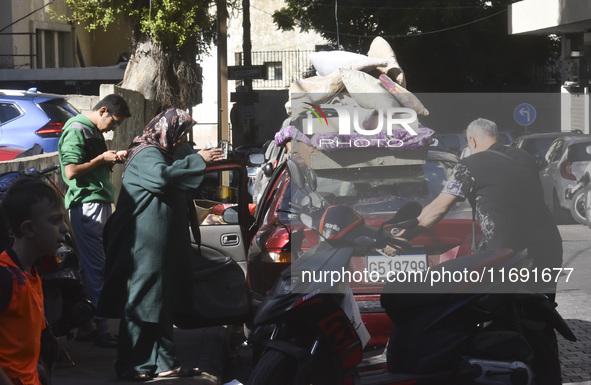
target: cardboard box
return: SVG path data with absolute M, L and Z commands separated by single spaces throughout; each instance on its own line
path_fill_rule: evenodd
M 202 223 L 206 219 L 208 215 L 212 213 L 212 208 L 217 205 L 221 204 L 220 202 L 202 199 L 194 199 L 194 203 L 197 213 L 199 223 Z

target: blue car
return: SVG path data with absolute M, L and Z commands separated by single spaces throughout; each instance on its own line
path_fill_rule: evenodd
M 32 147 L 37 143 L 42 147 L 44 152 L 53 152 L 57 151 L 58 142 L 64 125 L 67 120 L 79 113 L 74 107 L 69 104 L 66 97 L 62 95 L 39 93 L 35 87 L 26 91 L 10 90 L 0 90 L 0 145 L 19 147 L 27 149 Z

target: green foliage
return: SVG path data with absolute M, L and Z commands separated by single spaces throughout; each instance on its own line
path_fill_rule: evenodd
M 198 42 L 202 52 L 214 37 L 215 16 L 208 11 L 214 0 L 74 0 L 64 0 L 72 11 L 69 17 L 63 15 L 57 16 L 63 20 L 75 22 L 83 22 L 86 29 L 93 30 L 100 28 L 106 29 L 110 25 L 116 21 L 118 16 L 123 16 L 130 21 L 136 33 L 143 33 L 150 36 L 166 50 L 171 50 L 181 51 L 186 44 Z
M 406 74 L 409 88 L 416 92 L 499 91 L 528 90 L 547 81 L 548 73 L 559 56 L 559 41 L 546 36 L 518 36 L 508 35 L 508 5 L 517 0 L 368 0 L 361 2 L 357 0 L 336 0 L 337 10 L 335 17 L 335 0 L 286 0 L 286 6 L 274 13 L 274 22 L 280 29 L 289 30 L 298 27 L 302 31 L 315 30 L 332 43 L 333 48 L 346 50 L 366 54 L 374 37 L 380 36 L 386 39 L 392 46 L 402 67 Z M 337 17 L 339 33 L 337 37 Z M 559 76 L 552 72 L 550 76 Z

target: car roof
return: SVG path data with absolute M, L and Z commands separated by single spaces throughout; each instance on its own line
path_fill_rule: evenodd
M 517 141 L 525 139 L 545 138 L 549 138 L 553 137 L 557 138 L 567 136 L 578 136 L 585 135 L 585 134 L 574 132 L 570 131 L 572 132 L 556 132 L 540 133 L 536 133 L 523 135 L 517 138 Z
M 576 136 L 574 137 L 567 137 L 567 141 L 569 145 L 572 144 L 588 142 L 591 142 L 591 135 L 585 135 L 585 137 Z
M 55 94 L 38 92 L 36 88 L 31 88 L 24 90 L 0 89 L 0 97 L 7 99 L 21 99 L 25 98 L 30 99 L 36 99 L 38 98 L 47 100 L 52 99 L 68 99 L 68 97 L 64 95 Z

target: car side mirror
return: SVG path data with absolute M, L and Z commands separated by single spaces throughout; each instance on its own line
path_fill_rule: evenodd
M 256 154 L 252 154 L 249 156 L 249 160 L 250 164 L 257 166 L 263 165 L 263 164 L 265 161 L 265 155 L 261 153 L 254 153 Z
M 230 224 L 239 224 L 239 215 L 237 206 L 232 206 L 225 209 L 222 214 L 222 218 L 225 223 Z

